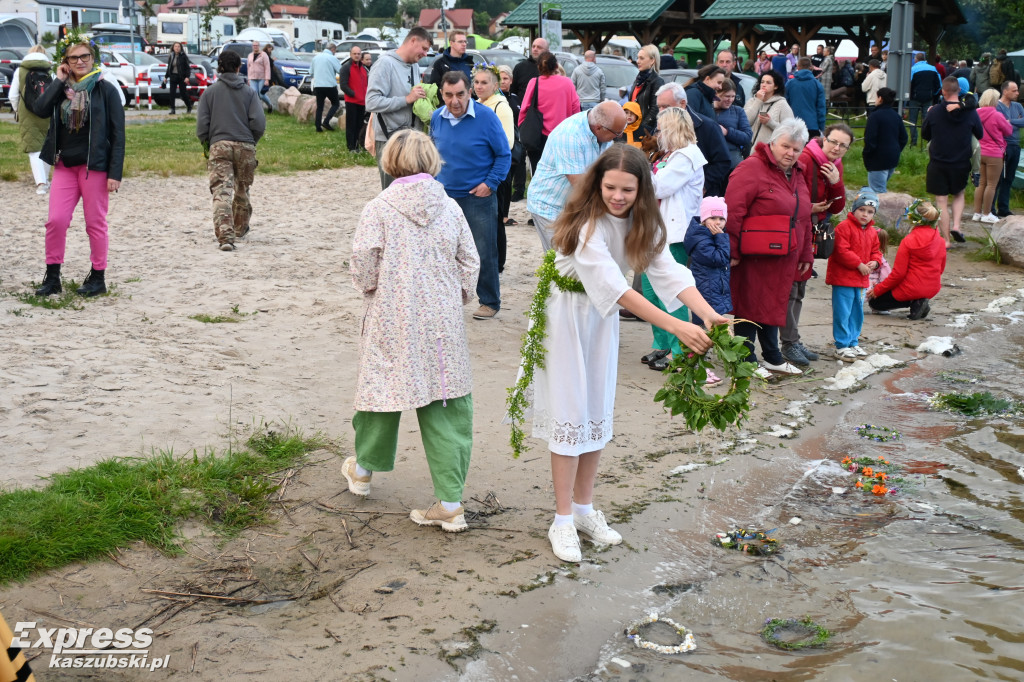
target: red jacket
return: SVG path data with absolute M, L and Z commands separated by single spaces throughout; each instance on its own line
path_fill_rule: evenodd
M 821 146 L 820 138 L 809 142 L 805 147 L 798 160 L 806 168 L 805 177 L 810 194 L 810 203 L 816 203 L 829 199 L 836 199 L 827 210 L 816 215 L 819 221 L 824 221 L 830 218 L 830 214 L 837 215 L 843 211 L 846 205 L 846 191 L 843 178 L 844 169 L 841 158 L 835 162 L 840 175 L 839 180 L 835 185 L 828 182 L 821 173 L 821 166 L 828 161 Z M 813 271 L 809 269 L 802 275 L 796 275 L 796 281 L 805 281 L 811 278 Z
M 785 326 L 788 302 L 798 263 L 813 263 L 810 217 L 810 200 L 808 186 L 804 178 L 805 168 L 799 160 L 795 163 L 790 179 L 783 172 L 766 144 L 758 142 L 749 158 L 742 161 L 732 172 L 725 195 L 728 211 L 726 230 L 729 236 L 732 258 L 741 261 L 731 269 L 730 282 L 735 317 L 773 326 Z M 793 214 L 795 210 L 797 217 L 794 247 L 787 256 L 740 256 L 739 239 L 744 220 L 749 216 Z
M 880 265 L 882 257 L 876 229 L 872 220 L 863 228 L 852 214 L 836 226 L 834 251 L 828 261 L 826 275 L 826 284 L 830 285 L 860 288 L 866 288 L 870 285 L 868 275 L 862 275 L 857 269 L 858 265 L 874 261 Z
M 928 226 L 915 226 L 905 238 L 900 242 L 892 271 L 889 276 L 874 288 L 874 295 L 878 296 L 891 291 L 896 300 L 905 302 L 923 298 L 933 298 L 941 289 L 941 278 L 946 262 L 946 247 L 945 242 L 938 230 Z

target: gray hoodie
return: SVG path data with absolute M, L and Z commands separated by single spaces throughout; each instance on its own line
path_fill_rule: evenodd
M 414 116 L 411 105 L 404 100 L 414 85 L 420 85 L 420 70 L 418 64 L 408 64 L 399 57 L 395 51 L 389 51 L 380 57 L 370 70 L 365 103 L 367 111 L 374 114 L 374 131 L 376 140 L 382 142 L 399 130 L 414 127 L 418 119 Z M 381 125 L 382 120 L 388 132 L 387 136 Z
M 572 80 L 581 103 L 594 102 L 599 103 L 605 99 L 606 83 L 605 75 L 596 63 L 586 61 L 575 68 L 572 74 Z
M 266 121 L 262 105 L 255 92 L 238 73 L 221 73 L 216 82 L 203 93 L 198 104 L 196 129 L 199 140 L 211 144 L 221 141 L 231 141 L 256 144 L 265 131 Z

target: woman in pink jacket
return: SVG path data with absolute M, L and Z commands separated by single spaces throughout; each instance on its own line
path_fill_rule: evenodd
M 571 79 L 558 73 L 558 63 L 556 58 L 551 52 L 544 52 L 536 58 L 539 77 L 531 80 L 524 91 L 518 123 L 522 125 L 536 96 L 537 106 L 543 116 L 542 132 L 545 141 L 555 127 L 568 117 L 581 111 L 580 101 L 574 85 Z M 529 157 L 532 168 L 536 169 L 543 151 L 543 144 L 540 150 L 529 151 Z
M 988 223 L 996 223 L 1000 219 L 991 212 L 997 186 L 1000 181 L 1006 147 L 1006 137 L 1012 134 L 1014 130 L 1007 119 L 995 106 L 999 99 L 999 92 L 995 89 L 989 88 L 981 96 L 977 112 L 984 129 L 984 135 L 980 142 L 981 154 L 980 183 L 975 192 L 973 220 Z
M 246 75 L 249 81 L 250 85 L 256 92 L 259 98 L 267 105 L 268 109 L 272 109 L 272 105 L 269 99 L 262 91 L 264 83 L 269 81 L 271 77 L 271 67 L 269 57 L 265 52 L 261 50 L 259 41 L 252 41 L 253 52 L 248 55 Z

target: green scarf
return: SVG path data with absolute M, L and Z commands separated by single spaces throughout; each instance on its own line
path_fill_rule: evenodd
M 74 132 L 79 131 L 88 120 L 92 92 L 96 84 L 102 75 L 98 67 L 79 81 L 65 85 L 66 100 L 61 104 L 61 121 L 65 127 Z

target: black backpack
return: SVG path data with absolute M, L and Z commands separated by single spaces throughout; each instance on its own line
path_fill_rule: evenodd
M 47 86 L 51 83 L 52 79 L 50 72 L 48 68 L 35 68 L 29 69 L 25 81 L 25 86 L 21 93 L 21 97 L 24 104 L 32 110 L 36 101 L 41 97 Z

